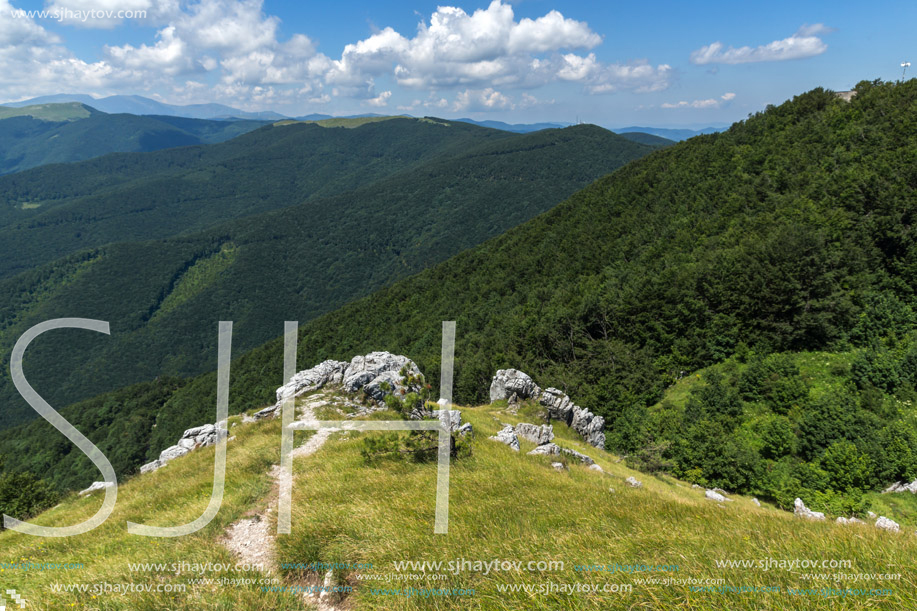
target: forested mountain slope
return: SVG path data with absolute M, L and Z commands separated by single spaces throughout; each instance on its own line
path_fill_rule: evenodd
M 84 317 L 110 321 L 112 337 L 65 330 L 40 337 L 27 353 L 26 371 L 35 388 L 58 407 L 128 384 L 166 375 L 192 376 L 212 368 L 217 320 L 235 321 L 235 350 L 246 351 L 275 336 L 285 319 L 304 322 L 478 244 L 553 207 L 581 187 L 652 150 L 591 125 L 508 137 L 465 124 L 436 124 L 394 119 L 384 122 L 408 131 L 419 125 L 440 133 L 447 142 L 471 141 L 452 129 L 483 133 L 483 142 L 456 150 L 342 194 L 228 222 L 198 234 L 158 241 L 116 243 L 85 251 L 0 282 L 0 341 L 4 364 L 0 400 L 5 407 L 0 418 L 7 427 L 34 414 L 16 394 L 5 373 L 12 344 L 28 327 L 54 317 Z M 310 127 L 296 133 L 320 131 L 356 144 L 355 138 L 372 139 L 382 124 L 371 124 L 352 129 Z M 249 176 L 263 184 L 273 180 L 274 173 Z M 359 172 L 354 161 L 348 161 L 343 173 Z M 362 156 L 367 157 L 374 151 L 371 141 Z M 276 130 L 303 128 L 291 125 Z
M 446 124 L 410 119 L 393 119 L 353 129 L 329 129 L 311 124 L 268 126 L 223 143 L 143 153 L 113 154 L 80 163 L 48 166 L 0 178 L 0 238 L 5 255 L 0 262 L 0 277 L 12 275 L 72 253 L 110 243 L 161 238 L 200 231 L 231 219 L 273 210 L 352 190 L 419 163 L 493 140 L 515 137 L 508 133 L 462 124 Z

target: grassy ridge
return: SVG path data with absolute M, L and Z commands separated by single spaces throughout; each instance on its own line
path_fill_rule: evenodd
M 451 470 L 449 535 L 433 535 L 435 465 L 390 461 L 366 465 L 360 455 L 361 437 L 374 433 L 336 433 L 317 454 L 294 462 L 292 534 L 278 537 L 277 563 L 372 563 L 372 569 L 335 571 L 334 583 L 353 588 L 344 600 L 351 609 L 689 609 L 693 610 L 820 609 L 905 609 L 914 605 L 917 539 L 909 530 L 896 535 L 873 528 L 807 522 L 767 506 L 758 508 L 742 496 L 720 506 L 676 479 L 651 477 L 629 470 L 617 457 L 579 442 L 573 432 L 556 422 L 557 443 L 590 455 L 606 471 L 600 474 L 573 463 L 563 473 L 552 469 L 547 458 L 524 455 L 533 445 L 523 441 L 520 454 L 486 438 L 506 423 L 534 420 L 532 409 L 514 417 L 497 405 L 461 410 L 476 431 L 471 456 L 453 463 Z M 135 478 L 120 487 L 117 511 L 98 532 L 68 539 L 37 539 L 9 532 L 0 533 L 3 561 L 83 562 L 84 569 L 4 572 L 5 586 L 26 595 L 34 609 L 58 609 L 73 604 L 108 609 L 303 609 L 303 602 L 296 594 L 262 591 L 259 586 L 191 586 L 185 594 L 98 595 L 51 592 L 52 583 L 154 583 L 180 585 L 199 575 L 168 570 L 131 573 L 127 563 L 235 562 L 216 540 L 229 524 L 247 514 L 263 514 L 269 489 L 266 471 L 279 457 L 278 421 L 234 426 L 229 421 L 236 439 L 229 443 L 226 498 L 214 522 L 197 534 L 170 540 L 127 536 L 124 520 L 170 525 L 195 519 L 206 504 L 211 484 L 213 449 L 198 450 L 151 475 Z M 412 570 L 396 571 L 394 562 L 407 561 L 560 561 L 552 570 L 430 571 L 445 576 L 435 580 L 426 575 L 409 582 L 386 581 L 388 576 L 420 573 Z M 101 496 L 97 494 L 87 500 L 71 497 L 36 520 L 47 525 L 71 524 L 94 513 Z M 513 586 L 550 584 L 631 585 L 627 594 L 545 594 L 505 591 Z M 258 573 L 237 571 L 204 573 L 209 578 L 279 578 L 279 587 L 321 583 L 323 573 L 291 569 Z M 849 560 L 845 569 L 718 568 L 717 561 Z M 411 588 L 473 588 L 474 596 L 434 597 L 384 595 L 382 589 Z M 688 582 L 648 585 L 643 579 L 697 580 L 722 587 L 770 587 L 769 593 L 698 592 Z M 577 570 L 579 565 L 677 565 L 677 571 L 617 573 Z M 883 596 L 820 596 L 816 591 L 822 588 L 890 588 Z M 835 574 L 901 573 L 899 581 L 837 582 Z M 622 481 L 632 475 L 644 482 L 634 490 Z M 392 413 L 379 413 L 374 418 L 398 418 Z M 816 592 L 792 593 L 791 588 Z

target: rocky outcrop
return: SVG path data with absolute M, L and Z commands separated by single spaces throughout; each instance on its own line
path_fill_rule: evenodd
M 511 399 L 514 395 L 521 399 L 534 399 L 546 408 L 549 418 L 562 421 L 576 431 L 588 444 L 601 449 L 605 447 L 604 419 L 577 405 L 563 392 L 555 388 L 549 388 L 542 391 L 528 374 L 514 369 L 497 370 L 492 380 L 490 391 L 491 402 L 507 399 Z
M 490 399 L 491 403 L 500 400 L 507 400 L 511 398 L 514 393 L 518 399 L 537 398 L 541 393 L 540 389 L 534 382 L 531 377 L 523 372 L 513 369 L 508 369 L 504 370 L 498 370 L 493 378 L 490 390 Z
M 157 459 L 140 467 L 140 473 L 146 473 L 154 471 L 162 467 L 170 461 L 186 454 L 198 448 L 215 444 L 220 437 L 227 434 L 226 430 L 214 424 L 205 424 L 185 431 L 177 444 L 163 450 Z
M 419 378 L 423 376 L 414 362 L 402 355 L 396 355 L 382 351 L 376 351 L 363 356 L 355 356 L 350 362 L 327 360 L 307 370 L 302 371 L 294 375 L 287 384 L 276 390 L 276 403 L 254 414 L 255 419 L 274 417 L 279 413 L 284 397 L 296 397 L 329 385 L 339 386 L 348 393 L 356 393 L 362 391 L 377 403 L 382 403 L 387 394 L 403 394 L 421 389 L 415 386 L 407 387 L 403 385 L 400 372 L 405 368 L 410 375 Z
M 897 482 L 893 484 L 884 490 L 883 493 L 909 492 L 913 494 L 917 494 L 917 479 L 908 484 L 903 483 L 905 482 Z
M 794 502 L 794 514 L 800 517 L 813 520 L 825 520 L 825 515 L 821 512 L 816 512 L 812 511 L 805 506 L 803 501 L 799 498 L 796 498 Z
M 563 392 L 555 388 L 547 388 L 538 399 L 539 403 L 546 408 L 550 418 L 563 421 L 581 435 L 586 442 L 595 447 L 605 449 L 604 419 L 577 405 Z
M 586 465 L 593 465 L 594 463 L 593 459 L 585 455 L 570 449 L 560 447 L 553 443 L 547 443 L 539 446 L 527 453 L 530 455 L 549 455 L 547 456 L 564 454 L 577 460 Z
M 491 436 L 490 439 L 506 444 L 515 451 L 519 452 L 519 444 L 517 436 L 513 427 L 509 425 L 507 425 L 494 436 Z
M 880 516 L 875 523 L 875 527 L 880 529 L 887 530 L 893 532 L 899 532 L 900 528 L 900 525 L 892 520 L 883 516 Z
M 517 436 L 529 441 L 538 445 L 546 444 L 550 442 L 555 438 L 552 425 L 543 425 L 539 426 L 534 424 L 526 423 L 521 423 L 516 425 L 515 430 Z

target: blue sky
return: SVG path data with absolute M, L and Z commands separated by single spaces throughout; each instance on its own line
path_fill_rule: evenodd
M 273 0 L 0 0 L 0 98 L 11 101 L 52 93 L 139 94 L 176 104 L 218 102 L 249 110 L 271 109 L 290 115 L 310 114 L 401 113 L 523 122 L 580 120 L 612 127 L 629 125 L 694 126 L 729 123 L 816 86 L 846 90 L 862 79 L 895 79 L 901 76 L 900 61 L 917 59 L 914 31 L 917 3 L 733 2 L 584 2 L 573 0 L 398 2 L 347 0 L 323 3 Z M 14 16 L 17 11 L 48 10 L 53 16 Z M 117 15 L 118 11 L 145 11 L 145 16 Z

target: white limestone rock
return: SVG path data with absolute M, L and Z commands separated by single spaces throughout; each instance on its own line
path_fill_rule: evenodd
M 825 520 L 825 515 L 821 512 L 815 512 L 808 509 L 800 498 L 796 498 L 794 502 L 794 514 L 800 517 L 813 520 Z
M 517 436 L 539 445 L 545 444 L 551 442 L 554 438 L 553 426 L 545 424 L 540 426 L 528 423 L 521 423 L 516 425 L 515 429 Z
M 506 369 L 504 370 L 498 370 L 492 380 L 490 391 L 490 399 L 491 403 L 500 400 L 507 400 L 515 393 L 518 399 L 538 398 L 540 393 L 540 389 L 534 382 L 531 377 L 524 373 L 515 369 Z
M 705 499 L 712 500 L 718 502 L 731 502 L 731 499 L 727 498 L 720 493 L 714 489 L 706 490 L 705 495 Z
M 883 516 L 880 516 L 875 523 L 875 527 L 881 529 L 893 532 L 900 532 L 900 525 L 892 520 Z
M 491 436 L 490 439 L 506 444 L 513 450 L 517 452 L 519 451 L 519 443 L 514 429 L 511 425 L 507 425 L 494 436 Z
M 108 488 L 113 486 L 115 484 L 113 482 L 101 481 L 96 481 L 87 488 L 79 492 L 79 495 L 82 496 L 89 494 L 97 490 Z

